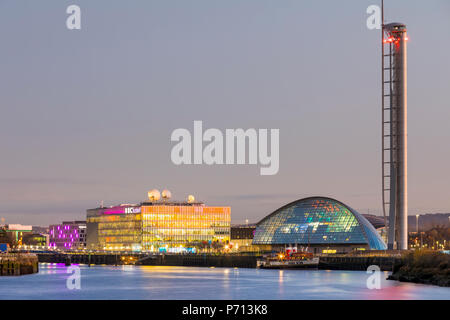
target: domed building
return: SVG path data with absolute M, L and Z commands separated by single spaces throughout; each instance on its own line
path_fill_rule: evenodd
M 355 210 L 334 199 L 323 197 L 309 197 L 288 204 L 280 208 L 263 219 L 257 225 L 252 244 L 267 249 L 280 249 L 290 245 L 308 247 L 309 251 L 316 253 L 341 253 L 356 250 L 386 250 L 387 246 L 370 222 Z

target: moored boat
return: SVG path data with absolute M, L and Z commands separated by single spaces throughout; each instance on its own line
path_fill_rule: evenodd
M 291 269 L 312 268 L 317 268 L 319 263 L 319 257 L 314 257 L 312 253 L 306 252 L 295 252 L 293 253 L 281 253 L 274 255 L 265 256 L 257 261 L 257 267 L 267 269 L 283 269 L 287 268 Z

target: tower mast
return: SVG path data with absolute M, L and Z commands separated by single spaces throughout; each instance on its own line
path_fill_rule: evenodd
M 407 30 L 405 24 L 395 23 L 384 24 L 384 1 L 382 1 L 382 126 L 382 148 L 383 212 L 386 220 L 386 208 L 389 207 L 388 249 L 395 249 L 406 250 L 408 246 L 407 221 L 407 39 Z M 389 202 L 386 201 L 386 192 L 389 192 Z

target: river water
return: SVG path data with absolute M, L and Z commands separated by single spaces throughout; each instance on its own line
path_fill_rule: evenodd
M 15 277 L 0 277 L 0 299 L 445 299 L 450 300 L 450 288 L 408 283 L 386 280 L 389 273 L 381 272 L 380 289 L 367 289 L 367 280 L 371 275 L 363 271 L 294 270 L 268 270 L 237 268 L 208 268 L 152 266 L 100 266 L 74 265 L 80 268 L 80 289 L 68 289 L 74 282 L 67 279 L 72 275 L 63 264 L 40 264 L 40 270 L 38 274 Z

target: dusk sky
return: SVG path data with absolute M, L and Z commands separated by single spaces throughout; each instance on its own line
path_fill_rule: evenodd
M 40 225 L 85 218 L 87 208 L 97 207 L 102 199 L 106 205 L 138 202 L 146 199 L 147 191 L 154 188 L 171 190 L 174 199 L 183 200 L 190 194 L 209 205 L 231 205 L 232 223 L 256 222 L 284 204 L 307 196 L 318 195 L 333 197 L 364 213 L 381 214 L 381 180 L 380 31 L 366 28 L 367 7 L 380 1 L 221 0 L 125 1 L 100 0 L 36 1 L 0 0 L 0 151 L 0 215 L 6 222 Z M 409 214 L 432 212 L 450 212 L 450 60 L 450 1 L 386 0 L 386 22 L 404 22 L 408 28 L 408 126 Z M 276 128 L 280 130 L 280 167 L 277 175 L 261 177 L 258 165 L 174 165 L 170 159 L 172 131 L 178 128 L 193 130 L 193 120 L 202 120 L 205 129 Z M 68 30 L 66 9 L 71 3 L 81 6 L 81 30 Z

